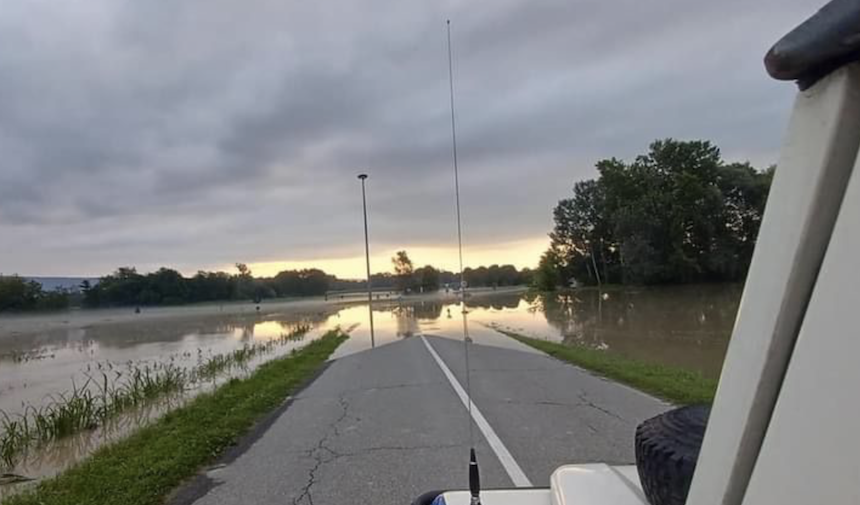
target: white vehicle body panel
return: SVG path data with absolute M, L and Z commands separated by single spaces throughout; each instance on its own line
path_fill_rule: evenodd
M 516 489 L 512 490 L 486 490 L 481 492 L 481 501 L 482 505 L 551 505 L 551 497 L 549 489 Z M 470 505 L 471 496 L 469 491 L 450 491 L 443 494 L 445 505 Z
M 832 505 L 860 504 L 860 386 L 860 331 L 857 324 L 857 312 L 860 307 L 860 181 L 860 168 L 855 167 L 792 356 L 743 503 L 750 505 L 770 503 L 785 505 L 827 504 Z
M 638 475 L 635 465 L 614 467 L 604 464 L 563 465 L 554 471 L 550 479 L 550 489 L 487 490 L 481 492 L 481 505 L 647 505 L 640 487 Z M 444 492 L 445 505 L 469 505 L 471 497 L 469 491 Z
M 639 483 L 639 478 L 635 466 L 628 466 L 615 468 L 604 464 L 586 464 L 582 465 L 570 465 L 559 467 L 551 476 L 552 505 L 601 505 L 605 504 L 622 505 L 644 505 L 646 502 Z M 624 467 L 626 471 L 619 470 Z

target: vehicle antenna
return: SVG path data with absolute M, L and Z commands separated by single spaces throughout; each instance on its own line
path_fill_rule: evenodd
M 470 383 L 469 344 L 471 340 L 468 329 L 467 313 L 465 301 L 465 292 L 466 286 L 464 278 L 462 232 L 457 151 L 454 96 L 451 33 L 450 20 L 446 20 L 447 32 L 450 100 L 451 118 L 452 147 L 456 203 L 460 289 L 460 303 L 463 322 L 463 332 L 466 384 L 466 392 L 468 399 L 468 418 L 470 451 L 469 460 L 469 484 L 471 496 L 471 505 L 480 505 L 480 481 L 479 470 L 474 445 L 472 406 Z

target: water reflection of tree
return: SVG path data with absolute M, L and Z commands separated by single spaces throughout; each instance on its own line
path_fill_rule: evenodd
M 420 333 L 419 328 L 419 320 L 436 320 L 441 316 L 443 308 L 443 303 L 432 301 L 422 301 L 406 304 L 399 304 L 389 309 L 395 318 L 396 332 L 397 337 L 410 337 Z
M 599 293 L 595 288 L 559 294 L 529 297 L 530 311 L 543 313 L 549 325 L 557 329 L 564 342 L 603 349 L 609 349 L 631 357 L 692 368 L 714 377 L 718 376 L 737 310 L 741 289 L 739 285 L 714 284 L 716 285 L 678 286 L 658 288 L 609 289 Z
M 661 288 L 610 290 L 599 292 L 595 289 L 583 290 L 561 294 L 541 295 L 528 299 L 532 310 L 543 312 L 549 324 L 556 328 L 565 340 L 598 347 L 611 344 L 619 334 L 635 335 L 636 339 L 693 339 L 724 338 L 730 332 L 738 306 L 740 286 L 711 285 Z
M 441 316 L 443 309 L 443 303 L 434 301 L 422 301 L 411 305 L 413 316 L 418 319 L 435 320 Z
M 516 309 L 519 305 L 522 298 L 521 293 L 506 293 L 502 294 L 494 294 L 490 296 L 480 296 L 467 299 L 466 304 L 468 308 L 493 309 L 497 310 L 510 309 Z

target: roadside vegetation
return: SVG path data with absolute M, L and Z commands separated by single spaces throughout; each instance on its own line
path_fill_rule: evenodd
M 564 344 L 537 339 L 492 326 L 497 331 L 556 358 L 581 367 L 613 380 L 630 386 L 678 405 L 713 403 L 718 381 L 706 378 L 697 372 L 659 364 L 645 362 L 624 357 L 614 353 L 581 346 Z
M 248 344 L 231 352 L 200 359 L 197 365 L 189 369 L 175 365 L 172 361 L 147 364 L 131 364 L 120 368 L 110 363 L 99 363 L 96 370 L 91 370 L 84 384 L 72 384 L 72 390 L 51 396 L 49 402 L 39 407 L 25 405 L 21 414 L 10 415 L 0 410 L 0 469 L 13 466 L 20 455 L 30 447 L 102 426 L 109 420 L 143 404 L 164 396 L 183 392 L 196 384 L 214 380 L 233 369 L 246 367 L 251 358 L 274 351 L 279 346 L 302 339 L 309 330 L 309 326 L 301 326 L 279 337 L 262 343 Z
M 348 336 L 338 328 L 286 357 L 273 360 L 262 365 L 248 378 L 231 380 L 213 392 L 200 395 L 185 406 L 168 413 L 152 424 L 141 429 L 120 442 L 101 448 L 86 460 L 55 478 L 40 483 L 34 490 L 5 499 L 4 505 L 151 505 L 162 504 L 169 493 L 203 466 L 214 461 L 252 427 L 256 421 L 282 404 L 285 399 L 318 371 L 330 355 Z
M 612 157 L 596 163 L 598 178 L 575 183 L 571 197 L 561 200 L 554 210 L 554 228 L 551 234 L 551 245 L 541 258 L 535 277 L 535 286 L 542 290 L 552 290 L 559 286 L 608 284 L 672 284 L 698 282 L 740 281 L 745 278 L 755 244 L 774 169 L 758 170 L 747 163 L 729 163 L 723 160 L 717 147 L 706 141 L 681 141 L 666 139 L 653 142 L 648 152 L 636 157 L 630 164 Z

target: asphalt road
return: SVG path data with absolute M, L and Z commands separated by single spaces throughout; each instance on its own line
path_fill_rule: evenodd
M 407 504 L 418 494 L 433 489 L 466 489 L 469 439 L 469 416 L 465 406 L 420 337 L 413 337 L 334 360 L 310 386 L 303 390 L 241 454 L 212 469 L 182 488 L 172 500 L 175 505 L 270 504 L 342 505 L 350 503 Z M 664 403 L 541 354 L 512 345 L 509 338 L 499 335 L 496 342 L 486 336 L 470 346 L 471 394 L 474 404 L 531 483 L 536 486 L 548 486 L 550 473 L 561 464 L 583 462 L 633 463 L 633 432 L 638 423 L 669 408 Z M 512 479 L 479 429 L 473 429 L 484 488 L 513 486 Z M 428 335 L 424 337 L 463 387 L 466 383 L 462 340 Z

